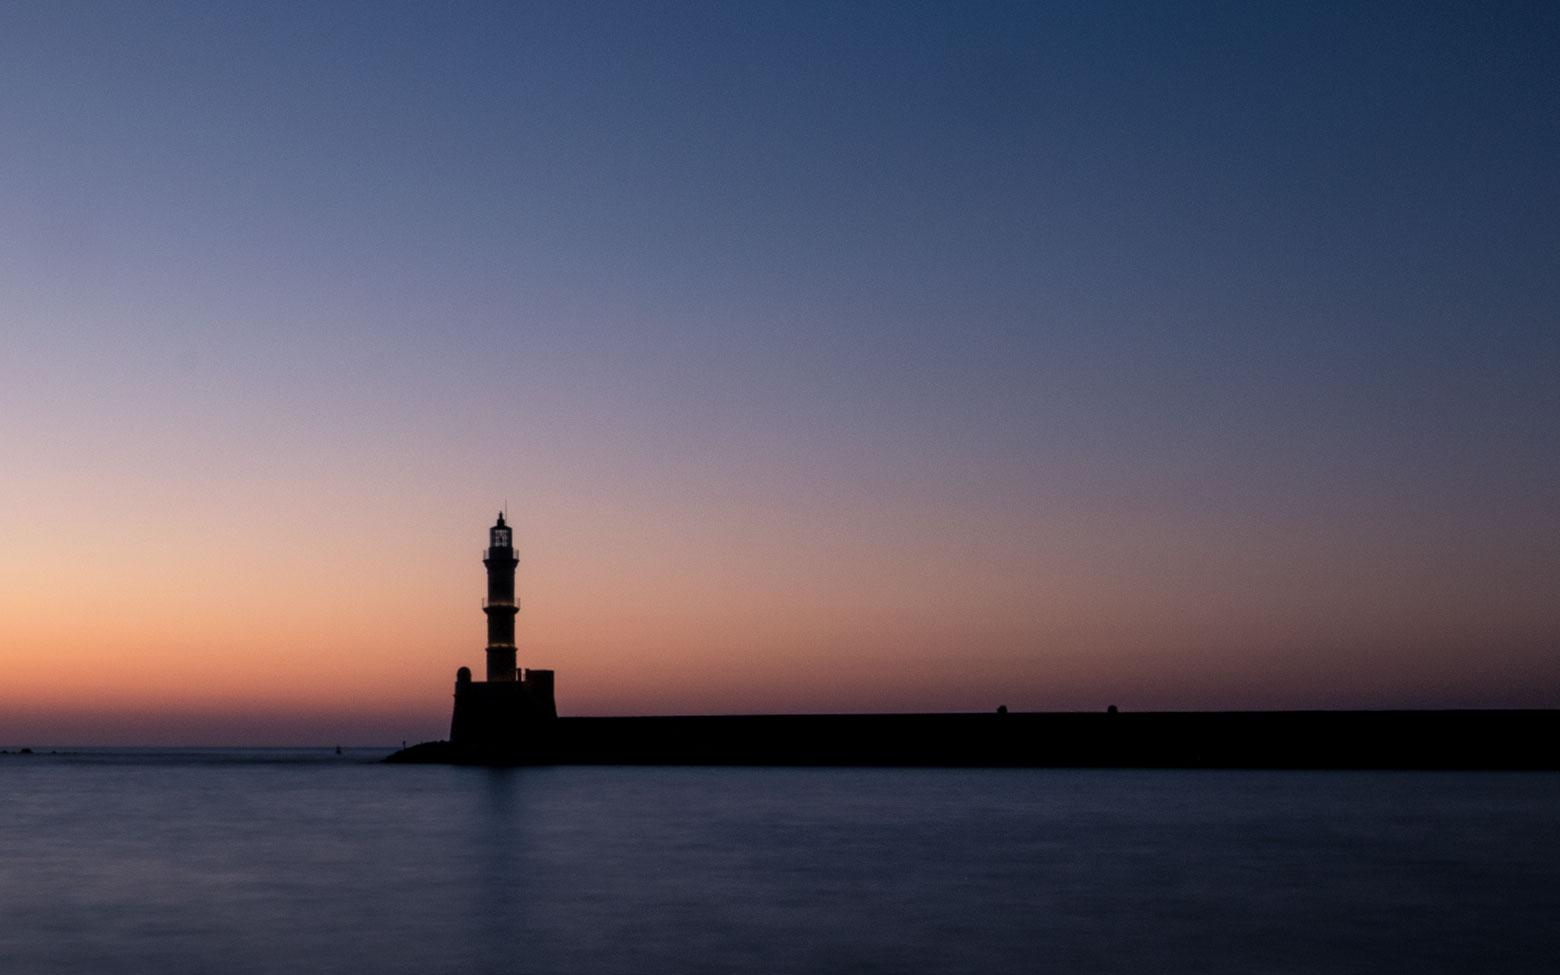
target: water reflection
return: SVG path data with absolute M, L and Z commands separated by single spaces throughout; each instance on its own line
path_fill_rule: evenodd
M 527 957 L 526 945 L 533 940 L 524 911 L 528 902 L 526 852 L 531 840 L 526 814 L 526 769 L 472 769 L 468 773 L 475 778 L 469 822 L 460 839 L 465 846 L 464 857 L 470 867 L 472 880 L 464 912 L 472 930 L 468 970 L 496 975 L 517 971 L 517 962 Z
M 388 973 L 959 972 L 987 969 L 1078 971 L 1548 971 L 1560 943 L 1551 921 L 1560 909 L 1560 775 L 734 769 L 473 769 L 285 764 L 42 763 L 0 767 L 8 836 L 0 852 L 0 970 L 41 975 L 165 971 Z

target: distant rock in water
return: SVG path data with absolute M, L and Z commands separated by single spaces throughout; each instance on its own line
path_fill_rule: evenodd
M 447 741 L 433 741 L 422 743 L 401 749 L 387 757 L 384 762 L 394 764 L 456 764 L 458 758 L 452 744 Z

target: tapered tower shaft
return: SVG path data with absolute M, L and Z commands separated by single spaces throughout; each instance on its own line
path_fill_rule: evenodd
M 515 633 L 518 602 L 515 596 L 515 575 L 518 559 L 512 544 L 511 530 L 500 512 L 496 523 L 490 530 L 490 544 L 482 559 L 487 570 L 488 590 L 483 606 L 487 619 L 487 679 L 490 683 L 518 680 Z

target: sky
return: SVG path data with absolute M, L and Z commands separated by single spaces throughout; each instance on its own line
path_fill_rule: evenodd
M 0 743 L 25 744 L 387 744 L 445 737 L 455 668 L 482 669 L 485 531 L 506 504 L 520 551 L 520 664 L 555 669 L 562 714 L 1158 709 L 1560 707 L 1560 9 L 1551 4 L 897 3 L 61 3 L 0 5 Z

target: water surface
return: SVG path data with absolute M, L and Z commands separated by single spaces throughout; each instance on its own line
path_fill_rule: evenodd
M 1555 972 L 1560 945 L 1560 776 L 1546 774 L 1351 773 L 1168 771 L 635 768 L 484 769 L 373 765 L 380 752 L 285 751 L 102 751 L 0 758 L 0 972 L 449 973 L 896 972 Z

